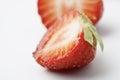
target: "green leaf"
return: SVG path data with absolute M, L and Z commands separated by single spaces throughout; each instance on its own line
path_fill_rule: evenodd
M 103 52 L 104 46 L 103 42 L 101 38 L 97 32 L 96 28 L 94 27 L 90 27 L 91 32 L 93 33 L 96 39 L 99 43 L 102 50 Z
M 93 37 L 95 37 L 96 41 L 98 41 L 102 51 L 103 51 L 104 47 L 103 41 L 102 40 L 97 31 L 95 27 L 87 16 L 83 13 L 82 14 L 81 12 L 80 23 L 83 27 L 84 31 L 84 39 L 88 42 L 93 46 L 95 47 L 93 43 Z
M 87 28 L 85 29 L 84 30 L 84 36 L 85 40 L 91 44 L 92 46 L 93 44 L 93 37 L 91 36 L 93 36 L 91 31 Z M 89 34 L 88 35 L 88 33 L 89 33 Z

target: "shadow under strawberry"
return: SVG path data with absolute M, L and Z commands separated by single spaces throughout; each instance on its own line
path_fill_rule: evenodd
M 98 57 L 92 62 L 83 68 L 79 69 L 74 69 L 61 71 L 57 71 L 49 70 L 47 69 L 46 71 L 51 74 L 55 76 L 62 77 L 63 78 L 64 77 L 66 79 L 71 79 L 69 80 L 77 79 L 75 80 L 80 79 L 85 79 L 92 78 L 96 78 L 100 77 L 100 78 L 105 76 L 109 73 L 110 69 L 109 71 L 110 68 L 108 68 L 107 64 L 102 57 L 103 56 L 99 57 L 98 59 Z

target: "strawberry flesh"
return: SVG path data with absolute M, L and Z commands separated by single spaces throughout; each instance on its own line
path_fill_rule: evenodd
M 36 51 L 33 54 L 34 57 L 37 62 L 38 63 L 43 66 L 49 68 L 47 69 L 57 70 L 70 69 L 75 68 L 79 68 L 84 66 L 91 62 L 94 58 L 95 56 L 96 48 L 94 47 L 86 41 L 84 39 L 84 34 L 83 29 L 84 29 L 82 25 L 81 26 L 79 22 L 80 20 L 80 16 L 81 14 L 77 11 L 72 11 L 72 10 L 62 16 L 61 19 L 59 19 L 50 27 L 37 47 Z M 94 45 L 96 45 L 96 41 L 94 38 Z
M 103 4 L 102 0 L 38 0 L 38 11 L 42 19 L 42 21 L 48 29 L 61 15 L 62 15 L 68 11 L 72 9 L 82 12 L 84 12 L 90 19 L 93 23 L 94 24 L 96 24 L 101 17 L 102 16 L 103 8 Z

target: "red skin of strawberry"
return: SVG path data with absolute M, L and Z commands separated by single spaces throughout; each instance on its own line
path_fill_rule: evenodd
M 36 60 L 38 64 L 43 65 L 41 66 L 46 67 L 52 70 L 63 70 L 77 68 L 81 68 L 85 66 L 93 60 L 95 56 L 96 50 L 96 48 L 95 48 L 87 42 L 85 41 L 83 37 L 84 36 L 83 32 L 80 37 L 81 37 L 81 38 L 76 46 L 74 46 L 72 50 L 69 51 L 68 55 L 67 55 L 61 59 L 55 59 L 53 58 L 47 61 L 45 61 L 40 57 Z M 34 53 L 33 54 L 35 58 L 35 52 L 36 54 L 40 47 L 41 47 L 42 49 L 45 44 L 47 40 L 43 40 L 39 43 L 42 44 L 43 42 L 43 46 L 41 45 L 39 45 Z
M 102 0 L 73 0 L 69 1 L 65 0 L 38 0 L 38 12 L 42 19 L 43 24 L 48 28 L 54 23 L 57 19 L 68 11 L 72 9 L 76 10 L 80 12 L 84 12 L 90 19 L 93 23 L 94 24 L 96 24 L 98 22 L 102 15 L 103 11 L 103 4 Z
M 53 34 L 61 28 L 62 28 L 63 25 L 61 24 L 65 23 L 69 23 L 70 20 L 71 22 L 74 17 L 78 17 L 80 14 L 79 12 L 75 11 L 71 11 L 69 12 L 63 16 L 62 16 L 61 20 L 56 21 L 53 26 L 51 26 L 43 37 L 36 49 L 36 50 L 33 54 L 33 56 L 37 62 L 39 64 L 43 66 L 43 67 L 47 67 L 48 69 L 55 70 L 64 70 L 68 69 L 79 68 L 83 67 L 89 63 L 94 59 L 96 51 L 96 48 L 94 47 L 86 41 L 84 40 L 84 36 L 83 29 L 80 33 L 78 37 L 80 37 L 80 39 L 74 43 L 76 44 L 72 46 L 72 48 L 67 51 L 67 53 L 66 55 L 63 51 L 63 56 L 61 58 L 57 58 L 59 57 L 59 54 L 56 56 L 55 57 L 47 56 L 47 58 L 44 57 L 43 59 L 43 55 L 45 54 L 39 51 L 43 51 L 41 50 L 44 49 L 45 46 L 51 38 Z M 94 44 L 96 47 L 96 40 L 94 40 Z M 57 53 L 52 53 L 55 54 Z M 49 54 L 48 52 L 47 54 Z M 64 20 L 65 19 L 67 20 Z

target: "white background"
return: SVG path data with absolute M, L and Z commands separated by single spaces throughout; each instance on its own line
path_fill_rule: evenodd
M 96 57 L 93 62 L 81 70 L 74 70 L 63 72 L 53 72 L 43 68 L 36 63 L 32 56 L 32 52 L 35 50 L 36 46 L 45 32 L 46 31 L 44 27 L 41 22 L 37 12 L 37 1 L 35 0 L 0 0 L 0 80 L 104 80 L 120 80 L 120 4 L 119 0 L 104 0 L 104 13 L 102 18 L 96 26 L 98 31 L 102 37 L 104 42 L 105 48 L 103 52 L 101 52 L 99 46 L 98 48 Z

